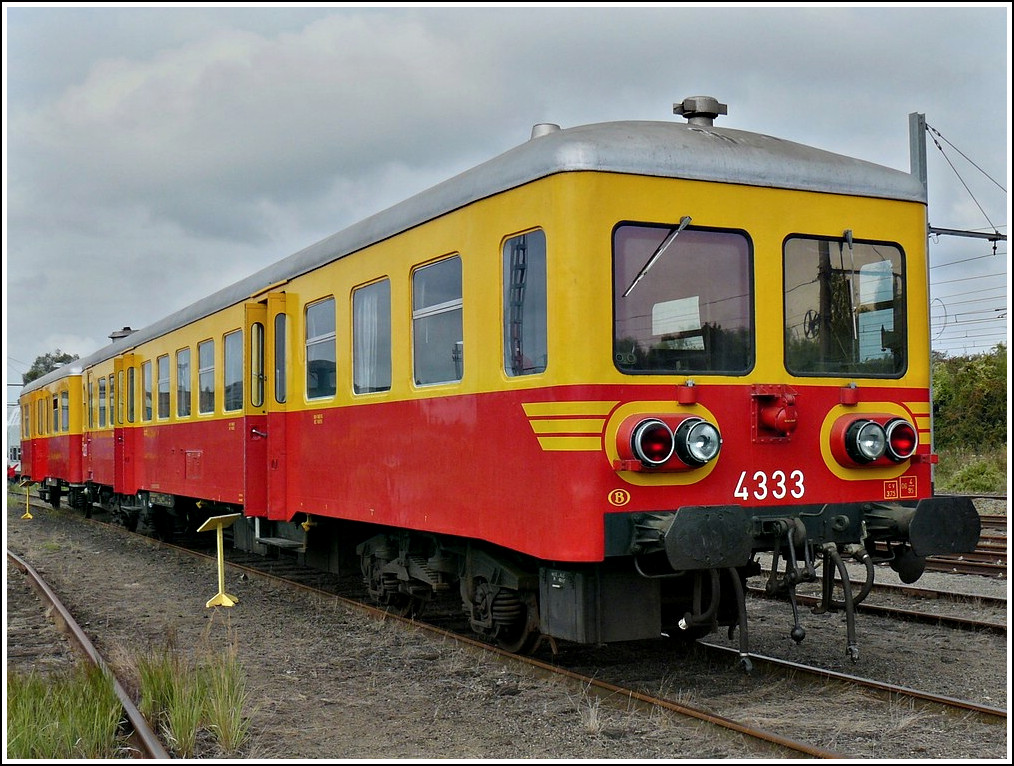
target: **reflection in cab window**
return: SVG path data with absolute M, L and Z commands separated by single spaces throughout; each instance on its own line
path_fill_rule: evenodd
M 543 231 L 535 231 L 507 240 L 503 250 L 504 367 L 509 376 L 536 374 L 545 371 L 547 364 L 546 240 Z
M 452 257 L 418 269 L 413 275 L 413 366 L 415 384 L 422 385 L 458 381 L 463 375 L 462 279 L 460 257 Z
M 241 330 L 237 330 L 224 335 L 224 410 L 231 411 L 242 409 L 243 405 L 243 336 Z
M 353 294 L 353 382 L 355 394 L 390 390 L 391 384 L 391 306 L 390 281 L 385 279 L 355 290 Z
M 753 366 L 754 344 L 751 277 L 751 247 L 745 236 L 736 232 L 692 229 L 688 218 L 671 226 L 647 225 L 621 225 L 614 231 L 614 362 L 621 372 L 666 374 L 707 373 L 743 374 Z
M 804 375 L 840 374 L 891 377 L 901 376 L 906 368 L 907 333 L 906 325 L 903 256 L 897 246 L 879 243 L 863 243 L 845 239 L 821 239 L 796 237 L 786 240 L 784 254 L 784 282 L 785 360 L 789 372 Z
M 335 302 L 333 297 L 307 306 L 306 311 L 306 390 L 308 399 L 331 397 L 336 393 L 336 347 L 335 324 Z

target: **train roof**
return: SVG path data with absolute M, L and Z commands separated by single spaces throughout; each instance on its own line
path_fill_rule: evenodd
M 47 385 L 225 308 L 244 301 L 276 285 L 476 201 L 557 173 L 588 171 L 630 174 L 862 196 L 926 203 L 926 192 L 921 182 L 912 174 L 771 136 L 709 125 L 655 121 L 618 121 L 563 129 L 551 124 L 536 125 L 529 141 L 332 235 L 83 358 L 51 372 L 23 387 L 25 392 Z

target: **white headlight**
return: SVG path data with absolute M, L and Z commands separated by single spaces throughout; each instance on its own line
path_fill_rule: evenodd
M 717 456 L 721 446 L 721 437 L 717 428 L 712 424 L 700 418 L 688 418 L 679 425 L 675 432 L 675 450 L 678 457 L 687 464 L 693 466 L 703 465 L 712 460 Z

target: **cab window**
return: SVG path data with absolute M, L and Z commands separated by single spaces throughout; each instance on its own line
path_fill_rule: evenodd
M 622 373 L 683 375 L 690 373 L 743 375 L 754 365 L 754 337 L 751 244 L 741 232 L 693 228 L 686 217 L 675 224 L 625 224 L 615 227 L 613 241 L 614 364 Z
M 830 239 L 796 236 L 785 241 L 783 253 L 785 365 L 790 372 L 799 375 L 842 375 L 876 377 L 900 377 L 907 368 L 907 326 L 904 261 L 900 248 L 891 244 L 853 241 L 851 237 Z

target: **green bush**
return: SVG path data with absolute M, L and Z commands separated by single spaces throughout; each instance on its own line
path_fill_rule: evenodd
M 957 449 L 938 449 L 939 463 L 935 472 L 935 488 L 937 492 L 970 494 L 985 493 L 1005 493 L 1007 488 L 1007 448 L 1005 446 L 980 453 Z
M 989 353 L 951 358 L 934 354 L 932 372 L 934 412 L 935 445 L 937 449 L 973 447 L 976 451 L 987 450 L 1007 444 L 1007 408 L 1008 388 L 1006 344 L 1000 343 Z

